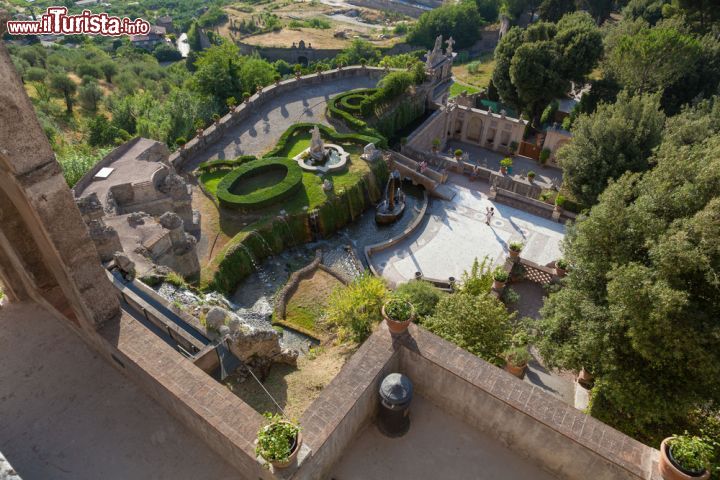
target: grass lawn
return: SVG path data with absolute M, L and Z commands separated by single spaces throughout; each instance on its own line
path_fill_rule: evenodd
M 482 88 L 486 88 L 488 85 L 495 67 L 495 63 L 493 53 L 489 52 L 465 64 L 453 66 L 453 75 L 461 82 L 470 85 Z
M 341 282 L 329 274 L 321 270 L 316 270 L 312 276 L 299 282 L 297 289 L 286 304 L 286 317 L 283 324 L 307 333 L 319 339 L 324 336 L 322 329 L 317 323 L 326 308 L 329 295 L 337 288 L 342 286 Z
M 467 91 L 468 94 L 478 93 L 481 89 L 480 88 L 469 85 L 462 84 L 454 81 L 449 90 L 450 94 L 450 97 L 454 97 L 460 95 L 463 91 Z
M 215 196 L 218 184 L 225 175 L 231 171 L 230 169 L 220 169 L 210 172 L 205 172 L 200 175 L 199 179 L 205 187 L 211 194 Z

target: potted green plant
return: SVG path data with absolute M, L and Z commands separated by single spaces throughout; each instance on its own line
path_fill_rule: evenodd
M 394 295 L 381 307 L 382 315 L 391 333 L 398 334 L 405 332 L 412 321 L 415 317 L 415 310 L 413 305 L 406 297 L 399 295 Z
M 506 351 L 504 356 L 506 361 L 505 370 L 517 377 L 522 379 L 524 377 L 528 362 L 530 361 L 532 357 L 526 346 L 515 346 Z
M 185 145 L 187 142 L 186 138 L 181 136 L 182 137 L 178 137 L 175 142 L 179 147 L 182 150 L 184 150 Z
M 219 123 L 220 119 L 221 118 L 219 114 L 215 113 L 212 116 L 213 121 L 216 126 Z
M 555 205 L 554 209 L 557 211 L 561 211 L 563 206 L 565 202 L 565 198 L 562 194 L 558 194 L 555 199 Z
M 493 289 L 497 291 L 502 291 L 504 288 L 509 277 L 509 274 L 501 267 L 497 267 L 493 273 Z
M 279 85 L 281 81 L 282 78 L 280 74 L 276 74 L 275 73 L 274 78 L 275 85 Z
M 433 153 L 437 153 L 441 142 L 439 138 L 434 138 L 432 141 L 432 151 Z
M 454 152 L 455 159 L 459 161 L 461 158 L 463 154 L 463 151 L 460 149 L 456 149 Z
M 259 430 L 257 435 L 256 454 L 271 464 L 276 468 L 286 468 L 295 460 L 302 445 L 302 437 L 299 426 L 277 414 L 272 414 L 266 413 L 264 416 L 268 419 L 268 423 Z
M 529 182 L 533 183 L 535 179 L 536 175 L 536 172 L 532 171 L 529 171 L 527 175 Z
M 562 278 L 566 276 L 568 266 L 567 261 L 561 258 L 562 259 L 558 259 L 555 263 L 555 272 L 558 277 Z
M 511 242 L 509 245 L 509 254 L 510 258 L 514 260 L 518 258 L 524 246 L 523 243 L 519 242 Z
M 511 156 L 514 156 L 517 150 L 519 145 L 518 144 L 516 141 L 511 141 L 508 148 Z
M 500 169 L 502 174 L 506 174 L 508 172 L 508 168 L 511 168 L 513 164 L 513 160 L 509 157 L 507 157 L 500 161 L 501 168 Z
M 709 442 L 697 436 L 691 436 L 686 433 L 685 435 L 670 437 L 663 440 L 661 444 L 660 453 L 659 470 L 664 480 L 682 480 L 695 479 L 706 480 L 710 478 L 709 466 L 713 455 L 713 449 Z

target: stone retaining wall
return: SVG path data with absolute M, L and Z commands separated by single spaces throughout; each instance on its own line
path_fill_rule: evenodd
M 87 172 L 83 176 L 72 189 L 73 197 L 78 197 L 77 192 L 83 192 L 93 181 L 94 177 L 101 169 L 106 167 L 124 155 L 140 141 L 143 140 L 142 137 L 136 137 L 119 146 L 106 155 Z
M 208 146 L 213 144 L 219 140 L 227 129 L 235 126 L 249 117 L 260 107 L 270 100 L 275 99 L 286 93 L 300 89 L 304 87 L 356 76 L 367 76 L 378 79 L 386 73 L 385 69 L 377 67 L 352 66 L 303 76 L 297 78 L 287 79 L 265 87 L 259 92 L 254 94 L 245 102 L 237 106 L 234 111 L 228 113 L 217 122 L 205 129 L 201 137 L 197 136 L 193 138 L 182 148 L 170 154 L 170 163 L 180 172 L 188 160 L 202 152 Z

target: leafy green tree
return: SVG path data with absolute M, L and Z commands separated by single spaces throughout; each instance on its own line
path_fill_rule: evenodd
M 579 3 L 592 17 L 598 25 L 602 24 L 605 20 L 609 18 L 613 8 L 614 0 L 580 0 Z
M 587 74 L 594 69 L 603 54 L 602 36 L 589 14 L 585 12 L 579 12 L 566 15 L 557 23 L 557 33 L 553 40 L 559 50 L 562 75 L 567 79 L 582 82 Z
M 616 104 L 601 104 L 595 113 L 588 115 L 584 114 L 579 116 L 572 127 L 573 139 L 558 153 L 563 172 L 563 183 L 582 204 L 593 205 L 610 180 L 619 178 L 625 171 L 640 172 L 649 169 L 648 160 L 653 150 L 660 142 L 665 116 L 660 110 L 659 100 L 657 96 L 640 96 L 632 97 L 625 92 L 619 95 Z
M 177 61 L 182 59 L 182 55 L 174 46 L 164 42 L 158 44 L 153 51 L 153 54 L 159 62 Z
M 103 73 L 99 66 L 95 64 L 91 63 L 82 63 L 75 68 L 75 71 L 79 77 L 91 77 L 95 79 L 99 79 L 103 77 Z
M 382 318 L 381 309 L 388 295 L 388 291 L 382 279 L 369 274 L 365 274 L 348 285 L 334 291 L 329 298 L 326 313 L 327 324 L 338 329 L 338 337 L 343 341 L 349 340 L 360 344 L 371 334 L 374 327 Z
M 623 8 L 622 13 L 624 19 L 634 20 L 640 18 L 652 26 L 662 19 L 662 7 L 670 2 L 667 0 L 630 0 L 627 5 Z
M 258 86 L 264 86 L 269 84 L 273 81 L 276 71 L 272 65 L 263 59 L 257 58 L 247 58 L 242 64 L 239 71 L 241 84 L 244 90 L 253 93 Z
M 223 24 L 228 21 L 228 15 L 222 9 L 217 6 L 211 6 L 206 12 L 202 14 L 198 20 L 198 23 L 201 27 L 206 28 L 212 27 Z
M 380 51 L 373 46 L 370 42 L 362 39 L 354 39 L 349 46 L 336 56 L 335 63 L 338 64 L 342 63 L 344 65 L 356 65 L 360 64 L 362 60 L 372 63 L 376 62 L 380 57 Z
M 517 20 L 526 10 L 528 6 L 528 0 L 503 0 L 501 6 L 501 10 L 503 14 L 507 15 L 510 19 Z
M 452 36 L 456 43 L 455 48 L 460 49 L 472 46 L 480 37 L 480 29 L 483 24 L 483 20 L 474 1 L 465 0 L 460 3 L 447 4 L 422 14 L 407 36 L 408 43 L 422 46 L 429 49 L 433 47 L 437 36 L 442 35 L 445 40 Z
M 571 369 L 587 368 L 596 378 L 590 409 L 592 415 L 646 442 L 654 442 L 686 427 L 691 410 L 720 402 L 720 245 L 717 241 L 720 230 L 720 109 L 715 99 L 668 121 L 663 142 L 652 160 L 657 166 L 643 174 L 626 174 L 608 187 L 588 215 L 569 228 L 564 247 L 564 255 L 571 267 L 562 289 L 548 298 L 542 310 L 538 346 L 542 356 L 550 366 Z
M 567 91 L 569 84 L 561 75 L 561 58 L 552 42 L 533 42 L 524 44 L 518 48 L 513 57 L 510 68 L 510 78 L 517 92 L 519 100 L 535 121 L 542 110 L 551 100 Z
M 625 35 L 619 38 L 616 46 L 609 52 L 608 63 L 611 70 L 617 77 L 621 84 L 631 91 L 637 93 L 662 91 L 664 87 L 679 79 L 685 71 L 691 68 L 699 59 L 701 54 L 701 48 L 698 40 L 691 35 L 682 33 L 672 26 L 665 26 L 660 25 L 651 28 L 645 27 L 634 35 Z
M 196 69 L 193 75 L 192 82 L 194 88 L 202 94 L 209 95 L 215 98 L 222 105 L 228 97 L 242 98 L 243 88 L 240 77 L 240 57 L 238 47 L 230 42 L 225 42 L 220 45 L 211 47 L 200 54 L 195 64 Z
M 86 110 L 94 112 L 97 110 L 98 104 L 104 97 L 103 91 L 100 88 L 96 82 L 89 82 L 78 89 L 78 98 L 82 107 Z
M 500 8 L 500 4 L 499 0 L 475 0 L 478 12 L 484 21 L 491 23 L 495 22 L 498 18 Z
M 550 22 L 557 22 L 566 14 L 574 12 L 576 8 L 574 0 L 543 0 L 539 8 L 540 19 Z
M 72 110 L 74 102 L 74 97 L 77 91 L 77 85 L 64 73 L 54 73 L 49 78 L 49 83 L 52 90 L 63 96 L 66 104 L 66 109 L 68 113 L 72 113 Z
M 489 362 L 499 365 L 503 363 L 502 355 L 509 345 L 511 333 L 511 323 L 514 319 L 514 314 L 509 313 L 502 302 L 492 296 L 487 292 L 477 295 L 465 291 L 461 291 L 444 297 L 437 303 L 434 314 L 425 320 L 423 324 L 430 331 Z
M 491 81 L 503 101 L 521 111 L 521 104 L 518 92 L 512 81 L 510 74 L 510 70 L 513 58 L 517 50 L 523 43 L 523 31 L 517 27 L 513 27 L 501 38 L 495 50 L 494 56 L 495 62 L 495 68 L 493 72 Z
M 40 82 L 44 81 L 47 75 L 47 71 L 45 69 L 36 67 L 29 67 L 25 72 L 24 79 L 28 81 Z

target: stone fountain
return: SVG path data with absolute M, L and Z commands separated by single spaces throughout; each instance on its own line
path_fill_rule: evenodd
M 332 172 L 341 170 L 345 168 L 349 154 L 340 146 L 335 144 L 325 144 L 321 137 L 319 128 L 316 124 L 312 131 L 311 142 L 310 147 L 294 157 L 302 169 L 309 171 L 321 173 Z
M 394 222 L 403 214 L 405 207 L 405 195 L 401 187 L 401 176 L 399 170 L 394 170 L 389 177 L 386 187 L 383 199 L 376 209 L 375 219 L 378 224 L 389 224 Z

